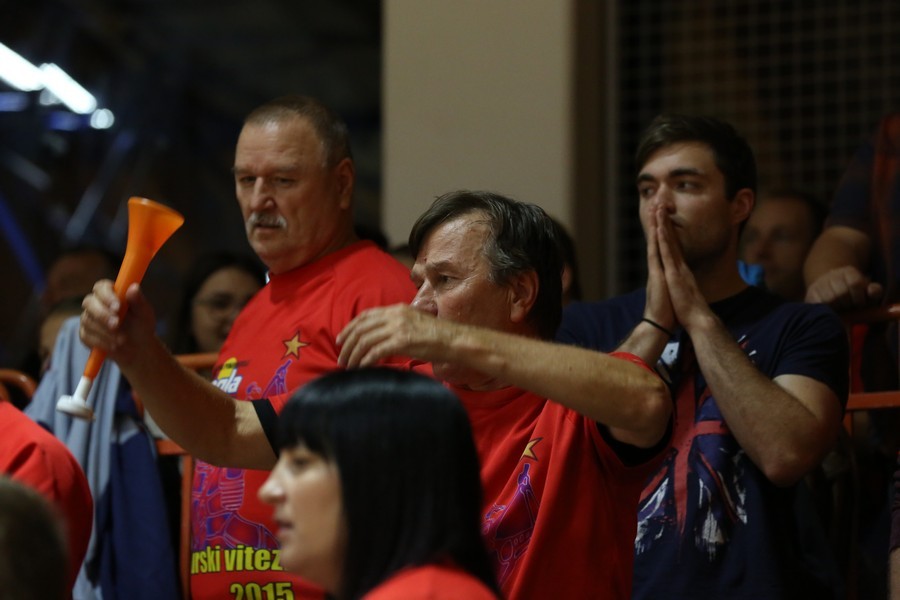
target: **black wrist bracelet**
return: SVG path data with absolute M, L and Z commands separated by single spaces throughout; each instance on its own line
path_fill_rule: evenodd
M 648 318 L 642 318 L 640 322 L 645 322 L 656 328 L 666 334 L 670 338 L 674 337 L 674 333 L 669 330 L 658 323 Z

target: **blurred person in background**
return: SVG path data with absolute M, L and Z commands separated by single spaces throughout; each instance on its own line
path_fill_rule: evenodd
M 790 301 L 803 301 L 806 291 L 803 276 L 803 267 L 807 255 L 822 229 L 826 211 L 824 205 L 808 194 L 794 190 L 785 190 L 771 193 L 763 197 L 756 205 L 747 221 L 741 237 L 741 259 L 747 264 L 760 266 L 763 271 L 763 281 L 766 289 Z
M 826 304 L 843 313 L 900 302 L 900 111 L 883 116 L 873 132 L 856 150 L 849 162 L 835 192 L 824 229 L 808 255 L 804 268 L 808 302 Z M 900 409 L 886 409 L 854 413 L 854 443 L 860 474 L 859 508 L 860 580 L 861 596 L 884 596 L 890 513 L 889 491 L 897 454 L 900 449 Z M 898 371 L 898 324 L 894 319 L 880 322 L 854 325 L 851 332 L 853 345 L 851 390 L 872 392 L 898 389 L 900 382 Z
M 67 584 L 68 557 L 63 524 L 53 506 L 35 490 L 5 476 L 0 476 L 0 597 L 4 600 L 63 600 L 71 597 L 71 584 Z
M 228 253 L 216 253 L 203 256 L 193 264 L 185 279 L 175 319 L 171 325 L 172 341 L 170 347 L 174 354 L 205 353 L 218 352 L 226 338 L 236 317 L 253 296 L 265 283 L 265 275 L 262 265 L 252 257 Z

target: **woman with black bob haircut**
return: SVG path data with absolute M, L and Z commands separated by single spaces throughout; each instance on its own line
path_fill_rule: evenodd
M 379 368 L 332 372 L 311 382 L 295 393 L 280 415 L 277 434 L 278 462 L 259 492 L 260 499 L 273 506 L 281 549 L 281 566 L 318 585 L 338 600 L 385 600 L 389 598 L 494 600 L 500 597 L 479 530 L 481 499 L 479 465 L 467 414 L 454 394 L 432 379 L 410 372 Z

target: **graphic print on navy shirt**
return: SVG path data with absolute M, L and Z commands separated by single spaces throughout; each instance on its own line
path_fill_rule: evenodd
M 712 399 L 704 378 L 697 368 L 690 341 L 669 343 L 660 360 L 660 370 L 672 378 L 676 386 L 674 427 L 672 443 L 660 468 L 647 484 L 640 499 L 635 550 L 638 555 L 651 548 L 656 540 L 663 538 L 667 528 L 674 527 L 684 543 L 692 543 L 711 560 L 715 560 L 718 549 L 728 542 L 734 524 L 747 522 L 746 493 L 742 482 L 744 474 L 744 453 L 736 444 Z M 695 507 L 696 514 L 692 531 L 686 531 L 688 505 Z
M 694 363 L 689 340 L 682 331 L 663 353 L 657 369 L 673 390 L 674 409 L 671 445 L 660 467 L 646 483 L 639 505 L 638 528 L 635 543 L 633 598 L 688 598 L 701 589 L 719 597 L 750 598 L 780 598 L 810 581 L 810 568 L 799 555 L 792 487 L 779 487 L 770 482 L 738 444 L 722 416 L 702 374 L 695 368 L 685 375 L 683 366 Z M 848 353 L 846 332 L 837 316 L 826 306 L 788 303 L 763 290 L 751 287 L 731 297 L 709 305 L 759 372 L 772 381 L 782 375 L 804 376 L 828 386 L 842 403 L 846 401 Z M 643 289 L 626 295 L 596 303 L 576 303 L 566 307 L 557 340 L 605 352 L 614 350 L 642 318 L 645 300 Z M 679 348 L 682 337 L 687 349 Z

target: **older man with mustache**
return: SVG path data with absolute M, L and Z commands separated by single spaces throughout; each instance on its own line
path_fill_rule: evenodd
M 257 491 L 269 472 L 236 468 L 274 463 L 275 456 L 260 425 L 273 420 L 292 392 L 313 378 L 337 367 L 336 335 L 361 311 L 375 306 L 409 302 L 416 293 L 407 269 L 368 241 L 360 241 L 354 233 L 352 214 L 354 170 L 346 125 L 322 103 L 308 97 L 290 96 L 269 101 L 249 114 L 237 142 L 233 169 L 238 200 L 251 246 L 269 270 L 269 282 L 245 307 L 235 321 L 213 371 L 212 385 L 180 367 L 155 335 L 153 311 L 135 285 L 126 292 L 130 310 L 123 318 L 110 281 L 99 282 L 86 300 L 81 335 L 87 345 L 103 347 L 118 364 L 164 431 L 197 457 L 192 498 L 192 526 L 191 597 L 202 598 L 274 597 L 283 598 L 322 598 L 324 593 L 281 570 L 271 510 L 257 499 Z

